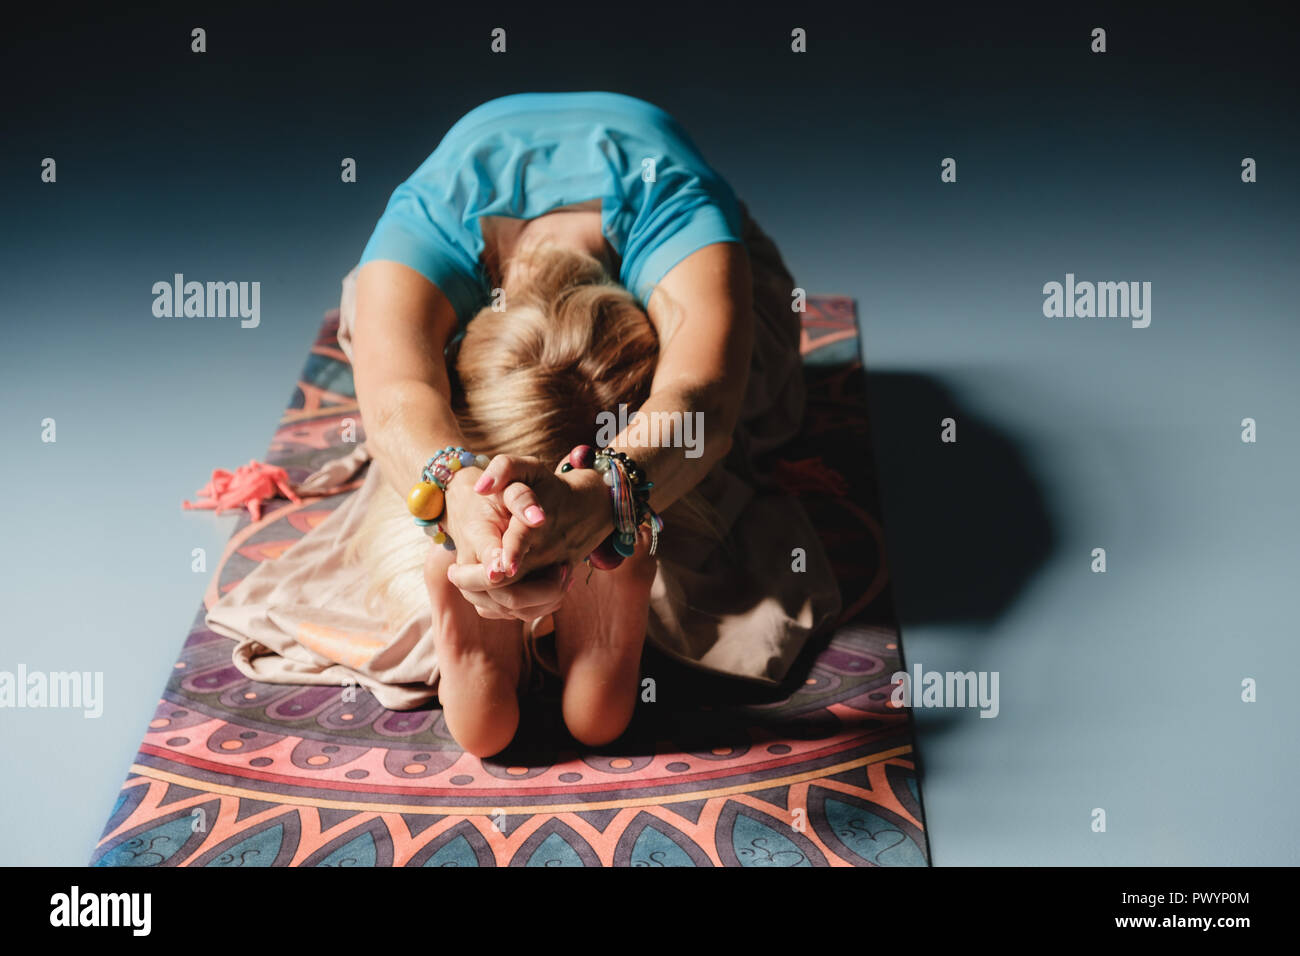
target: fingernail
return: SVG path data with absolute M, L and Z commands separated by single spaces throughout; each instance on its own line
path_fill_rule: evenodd
M 517 573 L 518 569 L 518 560 L 512 562 L 509 568 L 509 575 L 513 576 Z
M 525 511 L 525 516 L 530 523 L 537 524 L 542 522 L 545 516 L 543 510 L 537 505 L 531 505 Z
M 494 482 L 493 477 L 487 474 L 483 474 L 476 482 L 474 486 L 474 490 L 481 493 L 490 490 Z

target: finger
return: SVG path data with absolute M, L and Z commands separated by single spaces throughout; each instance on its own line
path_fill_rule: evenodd
M 534 605 L 514 612 L 519 619 L 525 621 L 532 621 L 556 612 L 562 607 L 567 595 L 562 593 L 546 604 Z
M 490 592 L 490 597 L 502 606 L 516 612 L 523 612 L 533 608 L 548 606 L 562 599 L 570 574 L 567 565 L 555 564 L 520 581 L 497 588 Z
M 485 591 L 469 591 L 463 590 L 459 592 L 481 618 L 499 620 L 513 619 L 528 622 L 553 612 L 562 602 L 562 594 L 552 600 L 539 604 L 526 604 L 516 603 L 517 599 L 509 599 L 509 606 L 499 603 L 497 598 L 503 594 L 502 589 Z
M 474 518 L 463 529 L 459 529 L 463 540 L 456 539 L 457 555 L 457 563 L 466 564 L 476 561 L 489 566 L 493 564 L 502 546 L 501 531 L 490 522 L 480 518 Z
M 508 620 L 517 619 L 517 614 L 492 603 L 490 599 L 481 601 L 481 603 L 469 602 L 480 618 L 487 620 Z
M 497 620 L 509 619 L 515 617 L 515 612 L 511 609 L 504 607 L 494 600 L 489 592 L 461 590 L 460 593 L 467 603 L 471 605 L 481 618 Z
M 537 547 L 542 537 L 541 533 L 527 526 L 517 517 L 512 517 L 501 539 L 501 566 L 512 577 L 517 576 L 524 558 L 533 548 Z M 538 563 L 532 562 L 535 568 Z
M 493 583 L 478 565 L 451 565 L 447 571 L 448 580 L 465 594 L 478 594 L 509 610 L 516 611 L 552 602 L 561 596 L 570 576 L 566 565 L 554 564 L 541 572 L 535 573 L 525 580 L 507 584 Z
M 506 577 L 502 572 L 496 570 L 492 563 L 477 563 L 451 564 L 447 570 L 447 579 L 463 592 L 485 592 L 500 588 Z
M 512 515 L 518 518 L 532 528 L 542 524 L 545 519 L 545 514 L 531 486 L 516 480 L 508 485 L 502 493 L 503 502 Z
M 474 490 L 482 494 L 489 494 L 506 487 L 513 482 L 529 483 L 539 473 L 550 473 L 538 458 L 527 456 L 496 455 L 474 485 Z
M 563 541 L 544 541 L 532 540 L 521 559 L 517 570 L 511 579 L 507 579 L 505 583 L 525 580 L 544 569 L 567 561 L 567 556 L 563 551 Z M 529 535 L 537 536 L 540 532 L 529 530 Z
M 545 604 L 532 606 L 526 609 L 527 615 L 524 620 L 528 621 L 535 620 L 558 611 L 563 605 L 578 576 L 577 572 L 572 565 L 564 565 L 564 578 L 558 591 L 553 591 L 551 600 Z
M 555 612 L 563 605 L 564 595 L 560 595 L 555 599 L 542 604 L 524 606 L 509 608 L 498 608 L 507 616 L 525 622 L 530 622 Z

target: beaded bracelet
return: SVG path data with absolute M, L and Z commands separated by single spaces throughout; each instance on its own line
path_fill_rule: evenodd
M 452 551 L 456 550 L 455 544 L 441 521 L 415 518 L 416 525 L 421 527 L 432 540 L 434 544 L 440 544 L 447 550 Z
M 417 525 L 423 528 L 437 544 L 441 544 L 448 550 L 455 550 L 454 543 L 439 519 L 443 514 L 445 506 L 445 492 L 450 481 L 456 472 L 466 467 L 476 466 L 481 469 L 486 469 L 491 460 L 485 455 L 475 454 L 457 446 L 448 446 L 433 454 L 422 470 L 421 481 L 414 486 L 408 495 L 407 506 Z
M 611 490 L 615 529 L 587 558 L 592 565 L 603 570 L 610 570 L 635 553 L 637 526 L 647 522 L 651 530 L 650 555 L 656 554 L 659 533 L 664 527 L 663 519 L 649 506 L 649 495 L 654 483 L 647 480 L 643 469 L 625 453 L 603 449 L 598 451 L 587 445 L 579 445 L 572 450 L 560 470 L 565 473 L 576 468 L 593 468 L 603 474 L 603 480 Z

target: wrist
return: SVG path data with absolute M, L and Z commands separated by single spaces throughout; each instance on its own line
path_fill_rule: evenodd
M 479 497 L 474 486 L 483 472 L 476 465 L 460 469 L 455 473 L 454 480 L 449 481 L 445 493 L 443 521 L 454 522 L 457 515 L 464 512 L 466 502 Z
M 600 473 L 592 469 L 575 469 L 559 476 L 573 489 L 580 502 L 581 526 L 583 530 L 581 540 L 594 546 L 615 530 L 609 489 Z

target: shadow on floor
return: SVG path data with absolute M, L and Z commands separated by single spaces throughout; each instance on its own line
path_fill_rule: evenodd
M 890 591 L 870 605 L 862 621 L 891 627 L 899 617 L 909 626 L 939 623 L 986 629 L 1006 611 L 1053 550 L 1056 540 L 1041 491 L 1020 451 L 1000 429 L 961 406 L 952 391 L 935 377 L 905 371 L 868 374 L 865 391 L 871 415 L 871 430 L 860 437 L 875 448 L 867 495 L 882 496 Z M 642 672 L 656 675 L 662 707 L 653 708 L 658 720 L 648 721 L 641 713 L 617 746 L 625 749 L 640 737 L 648 752 L 653 752 L 653 738 L 664 730 L 658 721 L 669 718 L 678 736 L 693 727 L 702 749 L 718 742 L 729 706 L 771 703 L 788 698 L 802 684 L 831 637 L 829 632 L 810 640 L 781 685 L 769 688 L 691 668 L 647 645 Z M 525 707 L 533 710 L 512 750 L 521 754 L 567 736 L 555 715 L 559 684 L 548 681 Z M 951 710 L 927 714 L 927 733 L 940 732 L 951 722 L 967 716 Z M 941 421 L 947 417 L 956 420 L 956 443 L 940 442 Z M 881 502 L 860 501 L 874 515 L 882 515 Z M 862 394 L 840 394 L 836 400 L 860 403 Z M 906 632 L 902 644 L 906 664 Z
M 1054 551 L 1058 541 L 1040 484 L 1017 446 L 997 425 L 962 407 L 952 390 L 936 377 L 912 372 L 868 373 L 868 399 L 873 415 L 875 453 L 880 476 L 883 522 L 905 668 L 918 662 L 906 643 L 908 628 L 935 624 L 964 627 L 977 641 L 1011 606 Z M 973 716 L 963 710 L 926 710 L 926 736 L 940 734 Z M 924 750 L 913 722 L 918 776 L 925 778 Z M 943 419 L 956 421 L 956 443 L 940 441 Z
M 912 626 L 938 623 L 986 626 L 1000 618 L 1051 554 L 1056 542 L 1043 495 L 1022 454 L 996 425 L 961 407 L 954 394 L 935 377 L 909 372 L 868 373 L 868 389 L 883 507 L 883 520 L 895 602 L 901 618 Z M 954 419 L 957 442 L 940 441 L 942 419 Z

